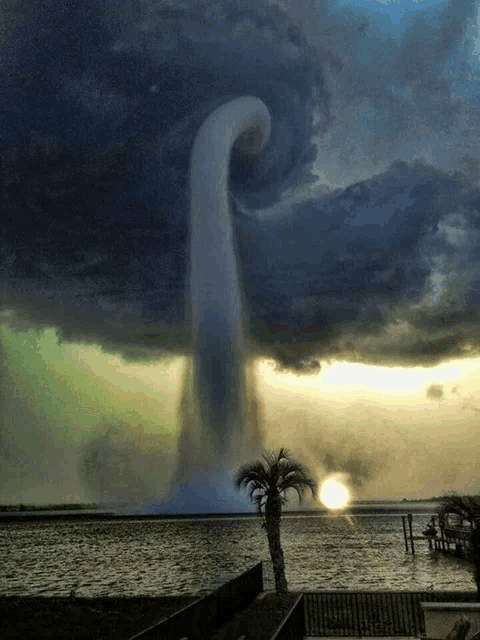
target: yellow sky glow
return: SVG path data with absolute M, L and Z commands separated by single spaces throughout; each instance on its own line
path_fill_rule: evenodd
M 283 402 L 287 405 L 300 402 L 304 399 L 311 401 L 317 400 L 331 407 L 339 404 L 345 406 L 361 402 L 392 409 L 399 408 L 412 411 L 430 409 L 437 414 L 443 410 L 454 411 L 458 404 L 477 396 L 480 358 L 454 360 L 431 368 L 415 367 L 381 367 L 355 363 L 337 362 L 323 363 L 319 373 L 312 375 L 298 375 L 290 372 L 278 371 L 272 361 L 262 359 L 256 360 L 255 367 L 259 390 L 265 400 L 272 399 L 277 403 Z M 139 390 L 156 397 L 161 395 L 171 418 L 172 407 L 179 402 L 185 363 L 185 357 L 178 357 L 147 364 L 141 363 L 133 364 L 125 362 L 122 358 L 99 351 L 95 346 L 69 345 L 70 361 L 79 365 L 83 362 L 116 387 L 130 391 Z M 427 389 L 432 385 L 442 385 L 444 395 L 439 398 L 427 397 Z
M 479 383 L 480 357 L 452 361 L 430 368 L 379 367 L 341 362 L 324 362 L 317 375 L 300 375 L 279 371 L 271 360 L 260 359 L 255 362 L 260 416 L 267 448 L 287 447 L 310 467 L 321 484 L 332 471 L 345 470 L 348 476 L 344 482 L 350 492 L 354 486 L 356 498 L 440 495 L 444 490 L 475 490 L 480 480 L 478 464 L 478 419 L 480 411 Z M 148 363 L 130 363 L 93 345 L 65 343 L 58 345 L 53 330 L 41 337 L 21 336 L 20 348 L 26 353 L 36 349 L 42 360 L 63 380 L 69 377 L 82 393 L 92 392 L 88 396 L 72 395 L 70 403 L 79 398 L 78 410 L 69 414 L 67 422 L 82 433 L 96 425 L 89 412 L 90 405 L 98 410 L 97 421 L 99 425 L 117 411 L 119 419 L 145 428 L 145 451 L 150 446 L 148 437 L 169 435 L 163 450 L 173 451 L 179 428 L 179 406 L 186 361 L 185 357 L 172 357 Z M 426 394 L 430 385 L 437 385 L 437 394 Z M 11 345 L 12 357 L 16 354 L 14 340 Z
M 455 387 L 460 386 L 472 393 L 478 386 L 478 372 L 480 368 L 480 358 L 449 361 L 432 368 L 414 367 L 409 368 L 393 367 L 380 367 L 346 362 L 323 363 L 319 373 L 311 376 L 298 375 L 288 372 L 277 371 L 273 362 L 265 360 L 257 361 L 257 372 L 260 381 L 271 389 L 303 396 L 334 399 L 340 401 L 366 399 L 387 404 L 412 400 L 416 405 L 422 398 L 426 400 L 426 391 L 431 384 L 443 385 L 445 397 L 451 396 Z

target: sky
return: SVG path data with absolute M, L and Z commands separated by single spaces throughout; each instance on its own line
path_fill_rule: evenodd
M 2 423 L 0 446 L 0 502 L 44 503 L 109 498 L 117 502 L 142 504 L 164 498 L 175 466 L 181 381 L 192 342 L 185 317 L 188 215 L 187 175 L 189 151 L 202 120 L 217 106 L 238 95 L 254 95 L 266 102 L 272 117 L 272 133 L 260 161 L 233 154 L 230 183 L 240 274 L 248 317 L 248 355 L 255 364 L 266 447 L 289 446 L 320 479 L 339 472 L 357 499 L 427 497 L 449 491 L 480 491 L 477 441 L 480 254 L 478 250 L 480 195 L 479 63 L 478 3 L 470 1 L 337 2 L 313 0 L 185 1 L 94 0 L 90 3 L 11 1 L 0 6 L 0 162 L 2 225 L 0 232 L 0 311 Z

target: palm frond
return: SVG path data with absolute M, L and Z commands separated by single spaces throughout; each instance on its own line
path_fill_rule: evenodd
M 440 508 L 440 514 L 452 513 L 457 515 L 466 520 L 473 522 L 480 516 L 480 496 L 464 496 L 453 494 L 442 497 Z
M 259 494 L 254 495 L 252 501 L 255 505 L 256 507 L 257 513 L 262 514 L 262 510 L 263 504 L 265 497 L 262 493 L 257 493 Z
M 237 471 L 234 476 L 234 486 L 238 489 L 247 487 L 249 483 L 253 481 L 256 482 L 266 483 L 267 479 L 266 471 L 264 465 L 258 461 L 243 464 Z
M 279 464 L 283 460 L 290 460 L 291 454 L 289 450 L 285 448 L 281 448 L 278 452 L 272 451 L 263 451 L 262 456 L 267 463 L 268 467 L 272 467 Z
M 257 510 L 260 514 L 264 506 L 272 500 L 280 499 L 281 503 L 288 502 L 285 493 L 290 489 L 296 490 L 301 504 L 307 488 L 311 490 L 314 496 L 317 488 L 316 482 L 307 469 L 302 463 L 292 459 L 290 451 L 282 447 L 278 452 L 265 450 L 262 454 L 263 461 L 256 461 L 243 464 L 236 472 L 234 478 L 234 484 L 237 489 L 248 489 L 249 498 L 257 506 Z
M 300 504 L 302 502 L 309 488 L 314 498 L 316 491 L 317 484 L 313 481 L 308 481 L 303 478 L 298 480 L 293 480 L 283 487 L 281 488 L 282 492 L 285 492 L 291 489 L 297 492 Z
M 297 492 L 300 504 L 303 500 L 303 499 L 308 488 L 314 497 L 317 490 L 317 484 L 314 478 L 309 473 L 307 469 L 300 463 L 290 463 L 278 486 L 280 492 L 283 493 L 291 489 Z

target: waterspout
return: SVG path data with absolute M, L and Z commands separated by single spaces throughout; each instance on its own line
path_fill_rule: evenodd
M 231 101 L 214 110 L 200 127 L 191 152 L 189 172 L 190 206 L 190 265 L 188 306 L 187 313 L 191 323 L 193 354 L 186 369 L 180 412 L 181 418 L 177 470 L 173 480 L 170 503 L 177 510 L 203 511 L 239 507 L 226 485 L 228 481 L 225 476 L 233 466 L 258 453 L 261 443 L 261 430 L 259 425 L 253 366 L 246 353 L 244 312 L 234 241 L 231 209 L 229 203 L 228 178 L 232 149 L 249 154 L 261 153 L 269 137 L 271 126 L 269 111 L 262 101 L 254 97 L 244 96 Z

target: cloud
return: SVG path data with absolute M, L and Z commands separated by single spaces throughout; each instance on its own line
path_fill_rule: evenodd
M 190 331 L 185 320 L 188 222 L 187 181 L 188 156 L 198 127 L 209 112 L 230 98 L 249 93 L 263 99 L 272 113 L 273 133 L 261 160 L 232 156 L 231 186 L 241 273 L 248 315 L 251 353 L 275 358 L 280 366 L 299 371 L 317 371 L 321 359 L 332 358 L 388 364 L 425 365 L 478 352 L 478 295 L 480 279 L 478 240 L 480 194 L 469 167 L 475 154 L 477 105 L 473 99 L 461 100 L 446 68 L 459 52 L 474 2 L 451 2 L 404 20 L 401 38 L 390 36 L 379 18 L 329 5 L 190 1 L 146 3 L 123 0 L 95 0 L 88 10 L 58 1 L 39 7 L 28 21 L 32 4 L 26 0 L 1 11 L 14 26 L 0 38 L 3 89 L 0 95 L 1 187 L 0 283 L 5 322 L 13 328 L 56 326 L 62 340 L 92 342 L 132 360 L 158 358 L 167 353 L 187 353 L 190 348 Z M 318 179 L 330 164 L 340 176 L 355 175 L 355 164 L 365 166 L 368 176 L 328 193 Z M 436 135 L 443 142 L 460 137 L 468 142 L 461 152 L 446 146 L 420 161 L 418 154 Z M 449 166 L 443 161 L 447 147 L 451 150 Z
M 0 501 L 38 503 L 64 502 L 67 496 L 75 495 L 85 502 L 106 502 L 128 500 L 130 504 L 167 495 L 169 482 L 175 468 L 175 455 L 177 447 L 175 400 L 169 397 L 169 382 L 164 382 L 161 389 L 152 390 L 126 373 L 120 361 L 93 348 L 89 352 L 66 345 L 59 345 L 53 331 L 46 331 L 39 337 L 33 332 L 14 332 L 0 328 L 0 391 L 2 398 L 2 417 L 0 423 Z M 155 376 L 162 377 L 161 367 L 155 366 Z M 95 372 L 89 365 L 93 358 L 95 362 Z M 175 375 L 170 368 L 170 377 Z
M 348 475 L 348 485 L 354 499 L 425 498 L 443 494 L 446 489 L 474 493 L 478 484 L 478 428 L 475 421 L 477 416 L 467 417 L 459 431 L 458 411 L 444 412 L 439 419 L 434 407 L 423 413 L 421 422 L 413 405 L 408 409 L 395 409 L 375 402 L 370 404 L 364 399 L 346 404 L 329 405 L 306 395 L 300 398 L 277 393 L 269 397 L 266 413 L 266 445 L 270 449 L 286 446 L 291 449 L 296 457 L 304 461 L 320 483 L 331 473 L 342 473 Z
M 444 389 L 443 385 L 437 384 L 431 384 L 427 389 L 426 393 L 426 397 L 432 399 L 436 399 L 438 400 L 444 397 Z
M 131 504 L 140 504 L 149 499 L 156 498 L 165 491 L 165 486 L 159 489 L 160 479 L 166 484 L 167 470 L 171 472 L 171 457 L 164 451 L 168 447 L 167 438 L 147 439 L 141 424 L 134 428 L 122 421 L 112 419 L 104 420 L 97 426 L 95 434 L 80 448 L 77 466 L 80 482 L 98 504 L 107 504 L 121 501 Z M 147 445 L 153 442 L 156 446 L 155 450 L 149 450 Z M 157 473 L 160 465 L 162 472 Z

